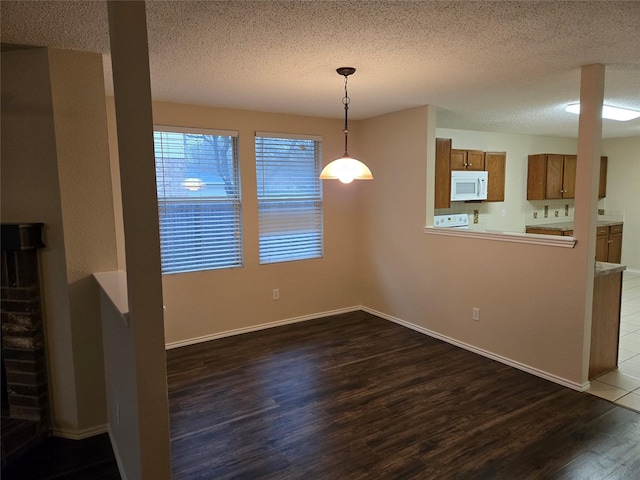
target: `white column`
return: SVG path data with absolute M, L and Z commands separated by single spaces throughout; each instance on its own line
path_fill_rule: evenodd
M 137 405 L 139 452 L 139 478 L 159 480 L 171 478 L 168 410 L 160 255 L 153 140 L 153 126 L 145 6 L 144 1 L 108 1 L 108 7 L 114 87 L 124 226 L 128 298 L 133 351 Z M 128 473 L 127 478 L 137 478 Z

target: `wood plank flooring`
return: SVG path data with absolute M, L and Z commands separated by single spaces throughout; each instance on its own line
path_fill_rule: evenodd
M 169 350 L 167 354 L 173 472 L 173 479 L 209 478 L 214 479 L 539 479 L 559 478 L 594 479 L 640 478 L 640 415 L 594 396 L 576 392 L 362 312 L 355 312 Z

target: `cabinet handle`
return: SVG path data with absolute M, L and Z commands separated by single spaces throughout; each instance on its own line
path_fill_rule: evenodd
M 612 243 L 613 241 L 612 240 L 608 240 L 607 243 Z

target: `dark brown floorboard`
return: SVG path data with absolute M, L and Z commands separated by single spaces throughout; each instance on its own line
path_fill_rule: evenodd
M 106 433 L 81 440 L 72 440 L 55 437 L 50 437 L 41 444 L 15 460 L 2 470 L 1 480 L 120 480 L 120 476 L 108 435 Z
M 568 389 L 362 312 L 356 312 L 212 341 L 167 351 L 172 448 L 173 478 L 250 479 L 535 479 L 560 478 L 595 479 L 640 478 L 640 415 L 593 396 Z

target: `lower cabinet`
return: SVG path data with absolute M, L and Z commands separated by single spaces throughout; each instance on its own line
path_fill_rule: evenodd
M 622 238 L 623 230 L 623 224 L 613 224 L 615 225 L 597 227 L 596 246 L 595 260 L 600 262 L 621 263 Z M 573 236 L 573 230 L 564 230 L 541 227 L 530 226 L 526 228 L 526 233 L 536 234 Z
M 565 230 L 553 229 L 533 227 L 526 227 L 526 233 L 537 234 L 551 235 L 562 236 L 573 236 L 573 230 Z
M 598 226 L 596 241 L 596 260 L 602 262 L 617 263 L 621 263 L 622 238 L 623 224 L 599 227 Z

